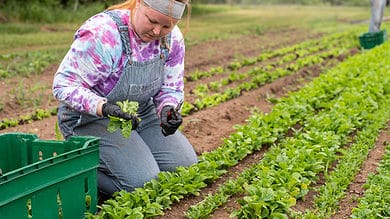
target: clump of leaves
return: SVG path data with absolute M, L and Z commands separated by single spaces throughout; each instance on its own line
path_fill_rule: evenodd
M 107 130 L 112 133 L 119 129 L 120 129 L 123 136 L 127 138 L 130 137 L 132 129 L 132 121 L 130 120 L 126 120 L 126 119 L 113 116 L 109 116 L 110 121 Z M 130 114 L 131 115 L 137 116 L 137 111 L 140 103 L 126 100 L 122 102 L 121 101 L 115 103 L 120 107 L 122 111 Z

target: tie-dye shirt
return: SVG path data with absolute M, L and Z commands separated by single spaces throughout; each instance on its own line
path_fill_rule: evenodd
M 116 25 L 109 15 L 103 13 L 99 13 L 86 21 L 76 32 L 70 49 L 65 56 L 60 65 L 55 75 L 53 83 L 53 94 L 59 101 L 68 105 L 72 108 L 78 111 L 96 115 L 98 103 L 103 100 L 106 101 L 105 96 L 113 89 L 120 77 L 128 58 L 122 49 L 121 39 Z M 171 33 L 171 39 L 169 55 L 164 67 L 164 75 L 162 87 L 160 91 L 153 99 L 156 105 L 158 114 L 164 105 L 169 105 L 176 106 L 184 97 L 183 91 L 184 87 L 183 79 L 184 73 L 184 57 L 185 49 L 183 36 L 179 28 L 175 26 Z M 148 43 L 142 42 L 129 24 L 130 10 L 114 10 L 119 16 L 124 24 L 128 26 L 132 52 L 131 61 L 144 62 L 160 55 L 160 44 L 159 40 Z

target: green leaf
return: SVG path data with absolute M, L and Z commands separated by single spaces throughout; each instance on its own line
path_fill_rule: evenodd
M 112 133 L 119 129 L 121 130 L 121 133 L 123 137 L 128 138 L 130 137 L 132 130 L 132 121 L 112 116 L 109 116 L 110 121 L 108 126 L 106 130 Z M 137 111 L 140 103 L 126 100 L 121 102 L 119 101 L 115 103 L 120 107 L 122 111 L 130 114 L 131 115 L 137 116 Z
M 120 118 L 109 116 L 110 120 L 110 122 L 107 129 L 110 133 L 112 133 L 121 128 L 121 123 L 119 119 Z

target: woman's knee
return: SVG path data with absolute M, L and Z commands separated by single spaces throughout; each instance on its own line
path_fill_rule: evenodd
M 192 147 L 190 147 L 185 151 L 186 152 L 180 155 L 182 156 L 179 156 L 178 163 L 179 166 L 190 166 L 198 162 L 198 159 L 196 154 Z
M 147 182 L 157 177 L 159 171 L 141 171 L 134 175 L 136 171 L 131 174 L 125 174 L 129 177 L 117 176 L 100 170 L 98 173 L 98 186 L 100 192 L 106 195 L 111 196 L 115 193 L 123 190 L 128 192 L 132 192 L 137 188 L 141 188 Z
M 189 144 L 190 145 L 183 146 L 175 151 L 170 151 L 172 152 L 168 155 L 162 156 L 157 159 L 159 166 L 162 171 L 173 171 L 178 167 L 182 166 L 183 167 L 187 167 L 192 165 L 198 162 L 198 159 L 196 154 L 191 145 Z

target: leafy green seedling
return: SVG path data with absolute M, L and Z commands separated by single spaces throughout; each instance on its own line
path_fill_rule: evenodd
M 125 138 L 129 138 L 131 134 L 132 128 L 132 120 L 126 120 L 126 119 L 113 116 L 109 116 L 110 121 L 107 130 L 112 133 L 119 129 L 121 129 L 122 134 Z M 137 116 L 137 112 L 139 105 L 139 103 L 137 102 L 125 100 L 125 101 L 116 103 L 122 110 L 122 111 L 130 114 L 131 115 Z M 137 119 L 140 121 L 140 118 Z

